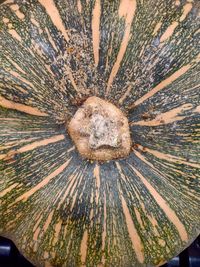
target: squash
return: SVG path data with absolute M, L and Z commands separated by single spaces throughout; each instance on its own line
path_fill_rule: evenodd
M 13 240 L 22 253 L 36 266 L 93 266 L 113 266 L 126 267 L 159 266 L 188 246 L 200 232 L 200 105 L 199 86 L 200 76 L 199 51 L 200 23 L 198 17 L 200 6 L 198 0 L 72 0 L 8 0 L 0 5 L 0 234 Z M 127 118 L 131 139 L 131 150 L 118 157 L 98 158 L 82 157 L 69 133 L 69 125 L 76 113 L 90 97 L 95 97 L 114 107 Z M 109 151 L 116 148 L 104 146 Z

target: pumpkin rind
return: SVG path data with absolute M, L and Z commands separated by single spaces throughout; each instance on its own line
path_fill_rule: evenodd
M 8 0 L 0 6 L 0 234 L 11 238 L 22 252 L 37 266 L 131 266 L 135 267 L 160 265 L 178 253 L 199 234 L 200 216 L 200 134 L 200 100 L 199 91 L 200 71 L 198 42 L 200 35 L 198 14 L 200 7 L 198 1 L 142 0 L 101 1 L 83 0 L 72 1 L 56 0 L 25 0 Z M 115 160 L 103 163 L 86 161 L 77 152 L 67 132 L 65 127 L 77 109 L 79 100 L 95 95 L 108 100 L 126 112 L 129 119 L 133 145 L 131 154 L 125 159 Z

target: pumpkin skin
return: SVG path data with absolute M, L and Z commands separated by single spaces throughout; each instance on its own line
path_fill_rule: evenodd
M 85 0 L 38 0 L 11 0 L 1 4 L 0 9 L 0 234 L 12 239 L 23 254 L 37 266 L 119 266 L 123 267 L 158 266 L 170 259 L 190 243 L 200 232 L 200 188 L 199 184 L 200 172 L 200 144 L 199 133 L 200 129 L 199 64 L 199 1 L 144 0 L 97 1 Z M 132 151 L 128 157 L 103 163 L 83 160 L 75 148 L 66 130 L 66 126 L 81 103 L 90 96 L 96 96 L 110 101 L 126 113 L 129 120 L 133 144 Z

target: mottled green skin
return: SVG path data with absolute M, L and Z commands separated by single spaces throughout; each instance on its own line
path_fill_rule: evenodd
M 49 116 L 35 116 L 16 110 L 2 107 L 0 101 L 0 234 L 11 238 L 26 257 L 38 266 L 45 266 L 45 262 L 49 262 L 52 266 L 75 267 L 81 265 L 81 245 L 85 230 L 88 235 L 86 256 L 84 266 L 98 266 L 102 262 L 105 266 L 128 267 L 153 266 L 168 260 L 179 252 L 197 236 L 200 230 L 200 115 L 198 108 L 200 104 L 200 65 L 197 58 L 199 52 L 200 22 L 198 17 L 199 7 L 199 0 L 194 0 L 192 9 L 183 21 L 179 23 L 171 37 L 160 45 L 159 41 L 161 36 L 172 23 L 180 18 L 185 1 L 181 1 L 180 6 L 175 6 L 175 1 L 165 0 L 138 0 L 135 15 L 132 22 L 129 41 L 118 71 L 106 96 L 106 89 L 108 80 L 119 51 L 125 29 L 125 19 L 118 16 L 119 1 L 101 1 L 99 66 L 95 67 L 92 43 L 92 31 L 91 24 L 94 1 L 81 0 L 82 10 L 79 14 L 76 1 L 53 0 L 56 6 L 69 37 L 69 42 L 65 39 L 41 4 L 35 0 L 16 1 L 25 17 L 21 20 L 10 7 L 11 3 L 0 5 L 0 96 L 8 100 L 36 108 Z M 177 114 L 185 118 L 156 126 L 143 126 L 134 124 L 130 126 L 133 143 L 143 147 L 134 146 L 134 150 L 127 158 L 99 164 L 100 176 L 99 184 L 93 170 L 98 163 L 83 160 L 75 149 L 69 150 L 74 146 L 66 131 L 66 125 L 77 109 L 77 103 L 81 99 L 93 95 L 108 99 L 122 109 L 128 116 L 130 123 L 143 120 L 147 112 L 153 120 L 157 115 L 190 103 L 192 107 Z M 175 221 L 170 220 L 166 213 L 131 166 L 139 172 L 166 202 L 169 208 L 174 211 L 187 232 L 187 240 L 181 237 Z M 139 261 L 129 232 L 122 202 L 122 196 L 126 203 L 142 247 L 143 263 Z M 188 70 L 135 108 L 131 108 L 133 103 L 181 68 L 191 64 Z M 62 140 L 9 156 L 9 151 L 14 151 L 34 142 L 48 139 L 58 135 L 64 135 Z M 22 195 L 38 185 L 70 158 L 69 165 L 26 199 L 19 199 Z M 177 157 L 177 160 L 168 160 L 150 153 L 145 148 Z M 20 42 L 9 33 L 9 22 L 21 38 Z M 68 76 L 67 67 L 72 73 L 79 92 L 74 87 Z M 133 83 L 131 90 L 123 102 L 119 101 L 131 83 Z M 163 22 L 157 34 L 152 34 L 158 22 Z M 52 212 L 52 216 L 49 225 L 45 229 L 45 223 Z M 40 29 L 30 20 L 31 16 L 39 23 Z M 61 226 L 58 235 L 55 230 L 57 224 Z M 106 69 L 106 57 L 109 52 L 108 65 Z M 51 36 L 50 42 L 45 26 Z M 20 74 L 17 78 L 11 71 Z M 112 53 L 110 50 L 112 37 Z

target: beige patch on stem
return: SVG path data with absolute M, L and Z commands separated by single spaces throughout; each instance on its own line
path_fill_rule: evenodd
M 85 158 L 93 160 L 98 160 L 102 161 L 125 157 L 129 154 L 131 147 L 131 141 L 128 120 L 124 115 L 121 110 L 109 102 L 101 99 L 97 97 L 89 97 L 84 103 L 77 111 L 67 127 L 68 131 L 78 150 L 81 155 Z

